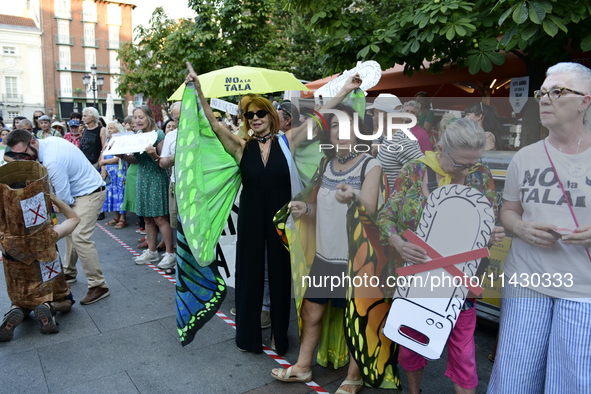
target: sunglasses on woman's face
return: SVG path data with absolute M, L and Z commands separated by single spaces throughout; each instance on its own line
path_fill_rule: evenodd
M 255 115 L 260 119 L 266 117 L 269 112 L 266 110 L 259 110 L 255 112 L 251 111 L 244 113 L 244 117 L 249 120 L 251 120 L 253 119 Z

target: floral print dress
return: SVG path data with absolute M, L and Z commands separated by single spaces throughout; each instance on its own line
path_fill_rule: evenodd
M 145 152 L 135 153 L 135 157 L 138 162 L 136 197 L 136 212 L 137 216 L 152 217 L 164 216 L 169 214 L 168 205 L 168 191 L 169 177 L 165 169 L 160 168 L 158 164 Z M 153 146 L 155 146 L 164 139 L 165 135 L 162 130 L 157 130 L 158 137 Z
M 122 210 L 122 206 L 124 197 L 127 167 L 127 163 L 120 159 L 118 163 L 106 165 L 106 170 L 112 182 L 106 186 L 106 197 L 102 211 L 105 212 L 112 212 L 125 213 L 125 210 Z M 105 155 L 104 158 L 106 160 L 114 158 L 112 155 Z
M 408 229 L 415 232 L 421 218 L 428 196 L 423 195 L 423 180 L 427 165 L 417 160 L 413 160 L 404 166 L 395 182 L 394 190 L 378 216 L 378 224 L 381 230 L 381 239 L 384 244 L 391 235 L 401 235 Z M 482 165 L 465 177 L 464 185 L 469 186 L 483 193 L 489 200 L 494 210 L 496 222 L 498 218 L 498 209 L 493 177 L 489 169 Z

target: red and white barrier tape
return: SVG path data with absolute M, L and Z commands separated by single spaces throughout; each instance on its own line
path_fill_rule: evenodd
M 292 366 L 289 362 L 280 356 L 275 353 L 272 349 L 264 345 L 263 346 L 263 352 L 274 360 L 284 368 L 288 368 Z M 219 317 L 229 325 L 235 329 L 236 329 L 236 323 L 230 318 L 223 313 L 219 311 L 215 314 Z M 324 388 L 312 381 L 305 383 L 317 393 L 329 393 Z
M 133 255 L 137 257 L 141 255 L 104 227 L 97 223 L 96 226 L 108 235 Z M 151 268 L 169 281 L 174 284 L 176 284 L 176 280 L 174 276 L 168 275 L 161 269 L 156 265 L 150 263 L 144 264 Z
M 101 225 L 97 223 L 96 226 L 108 235 L 114 240 L 135 256 L 141 256 L 135 250 L 122 241 L 116 236 Z M 288 368 L 292 365 L 286 360 L 278 355 L 271 349 L 263 344 L 263 351 L 270 357 L 283 367 Z M 145 265 L 151 268 L 159 274 L 168 279 L 171 283 L 176 284 L 176 279 L 169 275 L 165 274 L 163 270 L 152 264 L 149 263 Z M 222 312 L 218 311 L 216 315 L 233 328 L 236 329 L 236 323 Z M 306 383 L 309 387 L 319 393 L 329 393 L 324 388 L 312 381 Z

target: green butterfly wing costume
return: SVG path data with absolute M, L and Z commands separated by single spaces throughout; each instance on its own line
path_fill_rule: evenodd
M 225 283 L 219 272 L 216 256 L 216 246 L 228 218 L 241 181 L 238 165 L 233 157 L 226 152 L 211 128 L 197 97 L 194 84 L 190 83 L 185 89 L 182 102 L 175 157 L 175 177 L 177 181 L 175 189 L 180 220 L 177 235 L 178 245 L 176 298 L 177 312 L 177 328 L 183 345 L 189 344 L 199 329 L 216 314 L 227 293 Z

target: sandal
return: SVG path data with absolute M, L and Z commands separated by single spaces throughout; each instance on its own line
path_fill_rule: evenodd
M 143 238 L 139 238 L 138 241 L 139 243 L 144 242 L 146 241 L 146 237 L 141 237 Z
M 116 219 L 112 219 L 112 220 L 106 223 L 105 222 L 105 226 L 112 226 L 117 225 L 119 221 Z
M 346 380 L 342 382 L 335 394 L 356 394 L 360 392 L 364 385 L 363 379 L 358 379 L 360 380 Z M 353 391 L 347 391 L 343 389 L 341 389 L 341 387 L 347 385 L 354 386 Z
M 309 372 L 302 374 L 304 375 L 296 376 L 291 374 L 293 366 L 288 367 L 290 368 L 284 369 L 277 369 L 279 374 L 274 374 L 272 370 L 271 376 L 276 379 L 285 382 L 299 382 L 306 383 L 312 381 L 312 371 L 307 371 Z
M 170 267 L 172 268 L 169 268 L 163 271 L 167 275 L 175 275 L 176 271 L 176 268 L 174 267 Z
M 122 229 L 128 226 L 127 222 L 125 221 L 119 220 L 117 224 L 114 227 L 114 229 Z
M 137 245 L 138 250 L 139 249 L 147 249 L 149 246 L 147 242 L 143 242 Z

